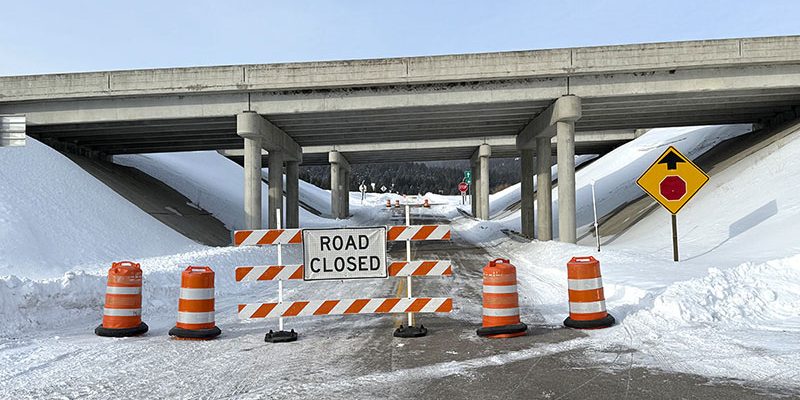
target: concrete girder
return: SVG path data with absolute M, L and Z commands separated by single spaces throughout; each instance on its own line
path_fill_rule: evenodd
M 280 151 L 284 160 L 302 161 L 302 149 L 290 136 L 257 113 L 248 111 L 237 114 L 237 135 L 247 138 L 250 137 L 262 137 L 262 147 L 269 151 Z
M 517 135 L 516 144 L 518 149 L 534 149 L 536 146 L 536 137 L 553 137 L 556 133 L 555 129 L 557 122 L 566 122 L 573 123 L 581 118 L 581 101 L 580 97 L 574 96 L 565 96 L 557 99 L 553 104 L 531 120 Z

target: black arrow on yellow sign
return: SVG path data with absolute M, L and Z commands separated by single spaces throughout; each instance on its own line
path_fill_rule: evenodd
M 677 163 L 684 163 L 683 158 L 678 155 L 673 151 L 671 151 L 661 159 L 657 164 L 667 164 L 667 170 L 677 170 Z

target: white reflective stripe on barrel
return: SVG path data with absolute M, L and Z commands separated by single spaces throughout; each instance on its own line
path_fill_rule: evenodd
M 483 307 L 483 316 L 501 317 L 510 316 L 515 316 L 519 315 L 519 308 L 507 308 L 499 309 L 489 308 Z
M 106 294 L 127 295 L 136 295 L 141 294 L 141 286 L 133 287 L 106 286 Z
M 581 279 L 568 279 L 568 288 L 571 290 L 588 290 L 599 289 L 603 287 L 602 278 L 598 277 L 599 278 Z
M 606 309 L 605 300 L 593 302 L 570 302 L 569 305 L 570 313 L 582 314 L 603 312 L 607 310 Z
M 182 312 L 178 312 L 177 322 L 181 323 L 196 324 L 205 323 L 209 323 L 214 322 L 215 314 L 214 312 Z
M 516 283 L 511 285 L 504 285 L 500 286 L 488 285 L 483 285 L 483 293 L 502 294 L 506 294 L 517 293 L 517 287 Z
M 214 288 L 186 288 L 180 287 L 180 298 L 188 300 L 207 300 L 214 299 Z
M 131 309 L 104 308 L 103 314 L 107 316 L 130 317 L 137 316 L 141 316 L 141 308 Z

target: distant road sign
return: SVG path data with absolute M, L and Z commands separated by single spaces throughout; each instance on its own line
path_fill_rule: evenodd
M 384 278 L 388 276 L 388 270 L 386 262 L 386 227 L 373 228 L 314 229 L 303 229 L 304 280 L 335 280 L 369 278 Z
M 469 187 L 469 185 L 465 182 L 460 182 L 458 186 L 458 190 L 463 193 L 467 192 Z
M 673 214 L 677 214 L 680 209 L 690 200 L 709 179 L 705 173 L 675 148 L 670 146 L 642 175 L 637 181 L 638 185 L 653 198 Z
M 24 146 L 26 142 L 26 117 L 23 115 L 0 115 L 0 147 L 9 147 Z
M 380 190 L 383 192 L 385 192 L 387 189 L 385 185 L 383 186 L 381 186 Z

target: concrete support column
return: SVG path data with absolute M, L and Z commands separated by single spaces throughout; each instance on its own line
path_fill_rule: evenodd
M 283 203 L 283 161 L 288 160 L 298 162 L 302 161 L 302 148 L 290 137 L 280 129 L 253 111 L 245 111 L 236 115 L 236 133 L 244 139 L 244 152 L 245 198 L 245 221 L 246 229 L 262 229 L 261 200 L 261 188 L 262 176 L 261 166 L 262 148 L 269 151 L 269 210 L 268 221 L 271 228 L 277 225 L 275 210 L 284 208 Z
M 329 161 L 331 165 L 331 212 L 333 217 L 339 219 L 347 218 L 349 215 L 349 198 L 348 189 L 350 166 L 345 157 L 341 155 L 338 151 L 329 151 Z
M 487 144 L 481 144 L 471 158 L 471 162 L 473 174 L 473 204 L 472 208 L 473 214 L 476 218 L 485 220 L 489 218 L 489 158 L 491 155 L 491 147 Z
M 550 240 L 550 217 L 549 180 L 542 174 L 550 175 L 550 141 L 553 136 L 557 136 L 558 185 L 559 195 L 559 237 L 561 242 L 576 243 L 575 169 L 574 164 L 575 145 L 575 122 L 582 117 L 582 105 L 581 98 L 573 95 L 568 95 L 559 98 L 545 110 L 535 117 L 521 130 L 516 139 L 517 149 L 524 149 L 539 148 L 537 152 L 539 169 L 538 186 L 539 202 L 540 240 Z M 543 157 L 547 148 L 547 157 Z M 548 164 L 545 169 L 545 158 Z
M 559 231 L 559 241 L 567 243 L 576 243 L 576 199 L 575 176 L 575 147 L 574 143 L 575 129 L 574 122 L 556 122 L 558 177 Z
M 251 229 L 253 230 L 262 228 L 262 203 L 261 192 L 262 174 L 261 176 L 262 161 L 261 157 L 262 141 L 260 137 L 244 137 L 244 217 L 245 229 Z
M 534 171 L 534 163 L 533 156 L 534 150 L 521 150 L 521 175 L 520 173 L 521 181 L 521 234 L 526 237 L 532 239 L 534 238 L 535 223 L 534 222 L 534 187 L 533 183 Z
M 480 180 L 480 209 L 479 213 L 482 220 L 489 220 L 489 196 L 490 192 L 489 165 L 489 157 L 491 153 L 491 147 L 485 144 L 480 146 L 480 158 L 479 156 L 481 182 Z
M 285 213 L 286 217 L 285 226 L 287 228 L 299 228 L 299 162 L 295 161 L 287 161 L 285 166 L 286 170 L 286 209 Z
M 473 216 L 477 218 L 478 210 L 477 206 L 478 202 L 479 178 L 479 171 L 476 163 L 474 159 L 471 161 L 470 168 L 472 175 L 472 183 L 470 184 L 471 206 L 471 212 Z
M 348 168 L 343 175 L 344 179 L 342 183 L 343 195 L 343 204 L 344 206 L 342 212 L 343 218 L 348 218 L 350 209 L 350 188 L 351 176 L 351 172 Z
M 283 156 L 282 152 L 273 150 L 269 152 L 268 164 L 269 170 L 269 178 L 268 205 L 269 213 L 268 220 L 270 229 L 274 229 L 278 227 L 277 220 L 277 211 L 281 210 L 282 227 L 285 223 L 283 197 Z
M 552 240 L 552 199 L 551 148 L 550 137 L 541 137 L 536 140 L 537 145 L 536 150 L 537 188 L 537 205 L 538 211 L 537 228 L 537 240 L 544 241 Z

